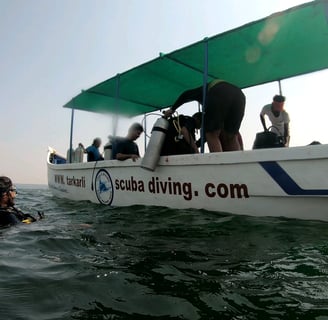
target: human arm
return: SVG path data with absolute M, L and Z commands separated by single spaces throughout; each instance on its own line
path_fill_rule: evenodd
M 44 216 L 45 216 L 43 211 L 37 211 L 38 216 L 36 217 L 29 214 L 23 212 L 19 209 L 15 207 L 12 207 L 12 211 L 17 219 L 22 222 L 28 224 L 35 222 L 44 218 Z
M 191 146 L 195 153 L 199 153 L 198 147 L 197 146 L 192 136 L 189 131 L 186 127 L 182 127 L 181 129 L 181 133 L 183 136 L 186 142 Z
M 289 127 L 289 123 L 285 123 L 284 126 L 284 146 L 287 147 L 289 146 L 290 138 Z
M 126 139 L 122 139 L 116 143 L 116 159 L 122 161 L 129 159 L 131 159 L 134 161 L 140 157 L 139 152 L 139 150 L 137 144 L 132 141 Z
M 139 155 L 135 154 L 129 154 L 117 153 L 116 158 L 118 160 L 123 161 L 131 158 L 134 161 L 136 161 L 136 159 L 140 158 Z
M 260 114 L 260 118 L 262 125 L 264 129 L 264 131 L 268 131 L 268 129 L 267 129 L 265 120 L 264 115 Z
M 284 132 L 283 130 L 284 136 L 284 146 L 287 147 L 289 146 L 290 138 L 290 131 L 289 127 L 290 119 L 289 114 L 284 110 L 283 110 L 284 128 Z
M 183 92 L 177 99 L 171 107 L 171 108 L 165 111 L 164 114 L 165 117 L 170 117 L 176 110 L 179 107 L 185 103 L 193 101 L 197 101 L 202 104 L 203 96 L 203 87 L 196 87 L 198 88 L 188 90 Z

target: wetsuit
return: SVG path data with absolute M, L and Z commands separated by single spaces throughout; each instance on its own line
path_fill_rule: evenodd
M 8 207 L 6 208 L 0 208 L 0 227 L 9 226 L 17 224 L 21 222 L 28 223 L 35 222 L 36 220 L 34 217 L 28 214 L 24 214 L 23 212 L 18 209 L 14 207 Z
M 169 125 L 163 145 L 161 151 L 161 156 L 166 155 L 170 155 L 191 154 L 196 152 L 192 147 L 184 138 L 178 130 L 180 126 L 180 128 L 185 127 L 188 131 L 190 135 L 190 140 L 195 140 L 196 123 L 195 119 L 189 116 L 180 115 L 178 118 L 169 118 Z

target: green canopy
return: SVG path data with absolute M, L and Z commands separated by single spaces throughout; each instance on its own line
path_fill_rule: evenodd
M 303 4 L 265 18 L 203 40 L 168 54 L 162 54 L 157 58 L 111 78 L 87 90 L 83 91 L 67 103 L 64 107 L 103 113 L 108 112 L 131 116 L 147 113 L 164 108 L 172 104 L 183 91 L 202 85 L 207 64 L 209 81 L 216 78 L 225 80 L 243 88 L 254 86 L 328 68 L 328 0 L 317 0 Z

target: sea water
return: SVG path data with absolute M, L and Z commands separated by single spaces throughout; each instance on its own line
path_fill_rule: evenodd
M 138 206 L 114 209 L 86 202 L 76 202 L 55 198 L 45 186 L 18 186 L 17 206 L 27 213 L 36 214 L 37 210 L 45 211 L 45 219 L 29 225 L 24 224 L 0 230 L 0 319 L 9 319 L 193 319 L 328 319 L 328 223 L 277 218 L 261 218 L 209 212 L 201 210 L 176 210 L 164 208 Z

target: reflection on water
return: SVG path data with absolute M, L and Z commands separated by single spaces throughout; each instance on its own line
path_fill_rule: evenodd
M 115 209 L 88 203 L 79 203 L 53 198 L 46 188 L 25 187 L 19 190 L 18 206 L 22 209 L 33 214 L 38 210 L 44 210 L 47 218 L 37 223 L 1 230 L 0 263 L 0 307 L 2 319 L 311 319 L 323 320 L 328 316 L 328 224 L 321 222 L 268 218 L 234 216 L 222 213 L 212 213 L 200 210 L 177 210 L 141 206 Z

